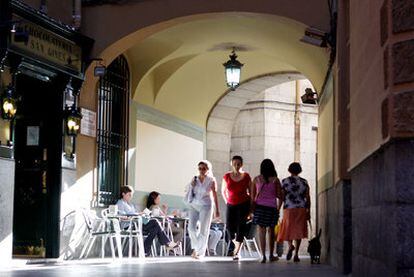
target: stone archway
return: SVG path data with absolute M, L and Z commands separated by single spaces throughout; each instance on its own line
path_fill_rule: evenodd
M 302 74 L 294 72 L 289 73 L 283 73 L 260 77 L 246 82 L 240 85 L 235 91 L 231 91 L 226 94 L 219 100 L 211 111 L 207 121 L 206 142 L 206 157 L 212 162 L 216 176 L 223 176 L 226 171 L 229 170 L 229 163 L 231 152 L 231 140 L 233 127 L 240 111 L 246 104 L 249 101 L 258 95 L 267 88 L 273 87 L 283 83 L 300 79 L 304 79 Z
M 212 162 L 215 176 L 221 189 L 221 176 L 230 169 L 229 159 L 234 155 L 241 155 L 245 160 L 244 167 L 253 177 L 258 174 L 261 161 L 265 158 L 270 158 L 274 162 L 280 178 L 288 177 L 287 166 L 294 161 L 300 161 L 304 170 L 301 176 L 309 181 L 311 189 L 312 214 L 313 226 L 315 226 L 316 212 L 316 157 L 317 145 L 318 106 L 301 104 L 298 96 L 302 94 L 306 87 L 313 87 L 307 79 L 301 74 L 293 72 L 269 75 L 253 79 L 242 84 L 234 91 L 229 92 L 219 100 L 211 111 L 207 122 L 206 143 L 206 158 Z M 221 197 L 221 208 L 225 207 Z

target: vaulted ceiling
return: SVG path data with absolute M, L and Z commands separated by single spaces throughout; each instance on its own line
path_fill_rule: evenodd
M 204 127 L 209 113 L 219 99 L 227 90 L 225 80 L 223 63 L 227 60 L 233 46 L 236 47 L 238 58 L 244 65 L 242 72 L 242 81 L 254 78 L 258 76 L 280 72 L 299 72 L 311 81 L 318 91 L 321 87 L 327 70 L 329 53 L 326 49 L 320 48 L 300 42 L 306 26 L 293 20 L 277 16 L 251 13 L 220 13 L 213 14 L 209 17 L 180 24 L 153 34 L 135 45 L 125 52 L 132 72 L 132 87 L 134 100 L 164 112 Z

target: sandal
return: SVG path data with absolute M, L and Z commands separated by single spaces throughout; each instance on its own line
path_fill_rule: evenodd
M 264 255 L 261 261 L 261 263 L 266 263 L 266 257 Z
M 234 253 L 233 257 L 232 255 L 232 259 L 235 261 L 238 261 L 240 258 L 240 252 L 236 253 Z
M 199 257 L 196 251 L 194 249 L 191 255 L 191 257 L 195 259 L 199 259 Z
M 166 248 L 168 252 L 177 248 L 180 246 L 180 242 L 170 242 L 166 247 Z
M 289 248 L 289 250 L 286 256 L 286 260 L 288 260 L 289 261 L 292 257 L 293 252 L 295 248 L 292 244 L 292 246 L 293 247 Z
M 279 260 L 280 259 L 276 256 L 270 256 L 269 259 L 270 262 L 274 262 Z

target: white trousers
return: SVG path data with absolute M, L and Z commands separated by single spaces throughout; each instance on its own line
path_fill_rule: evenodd
M 213 211 L 213 205 L 200 205 L 192 204 L 189 211 L 189 223 L 188 230 L 191 242 L 191 247 L 196 251 L 199 256 L 204 256 L 206 252 L 209 234 Z M 197 225 L 199 222 L 199 227 L 197 231 Z

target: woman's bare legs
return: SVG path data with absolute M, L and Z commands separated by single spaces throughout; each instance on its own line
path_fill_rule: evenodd
M 233 242 L 235 246 L 234 251 L 234 255 L 232 256 L 237 257 L 238 257 L 242 244 L 242 243 L 235 240 L 233 240 Z
M 269 257 L 269 261 L 276 261 L 278 260 L 277 256 L 274 256 L 274 247 L 275 237 L 274 228 L 269 226 L 267 231 L 269 240 L 268 242 L 269 244 L 269 252 L 270 250 Z
M 295 245 L 295 251 L 294 262 L 298 262 L 300 261 L 298 256 L 299 248 L 301 243 L 301 239 L 297 240 L 295 240 L 296 244 Z
M 266 257 L 265 253 L 266 249 L 266 227 L 264 227 L 258 226 L 259 234 L 259 238 L 260 246 L 262 253 L 263 257 L 261 262 L 264 263 L 266 262 Z
M 293 244 L 292 240 L 288 240 L 288 244 L 289 248 L 288 252 L 286 256 L 286 259 L 289 260 L 291 259 L 293 251 L 295 248 Z

